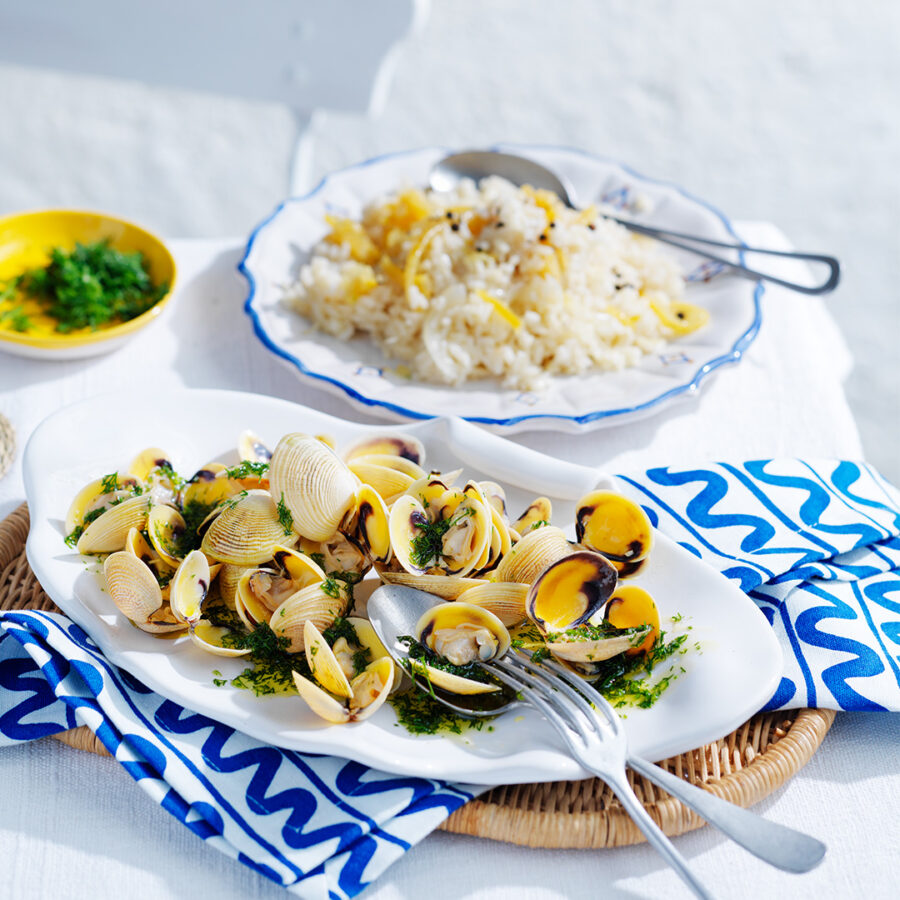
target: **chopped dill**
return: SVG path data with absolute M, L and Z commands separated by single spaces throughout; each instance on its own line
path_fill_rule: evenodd
M 215 686 L 219 687 L 223 686 L 227 683 L 227 679 L 223 678 L 213 678 L 212 681 Z
M 443 554 L 443 538 L 450 528 L 466 518 L 475 514 L 475 510 L 470 507 L 464 507 L 457 515 L 433 522 L 426 522 L 416 523 L 415 527 L 420 533 L 411 539 L 411 563 L 421 569 L 426 568 L 440 560 Z
M 119 485 L 118 472 L 114 472 L 102 477 L 101 488 L 102 493 L 110 493 L 118 490 Z
M 244 498 L 248 496 L 249 492 L 246 490 L 242 490 L 242 491 L 230 498 L 224 501 L 220 504 L 223 509 L 232 509 Z
M 414 687 L 406 691 L 390 696 L 387 700 L 393 708 L 398 720 L 398 725 L 403 727 L 412 734 L 429 735 L 440 733 L 462 734 L 464 730 L 471 729 L 481 731 L 488 720 L 483 718 L 473 719 L 462 718 L 427 694 Z
M 268 462 L 246 460 L 242 460 L 240 464 L 225 470 L 225 476 L 229 478 L 238 480 L 246 478 L 255 477 L 261 478 L 268 472 L 269 466 Z
M 323 553 L 318 552 L 314 552 L 309 554 L 310 558 L 324 571 L 325 565 L 325 557 Z
M 7 322 L 12 330 L 21 333 L 27 332 L 32 327 L 33 323 L 31 319 L 24 311 L 23 307 L 19 305 L 3 312 L 0 316 L 0 321 Z
M 357 647 L 361 647 L 361 643 L 354 627 L 346 618 L 338 617 L 334 621 L 329 627 L 324 630 L 323 635 L 329 646 L 333 646 L 339 638 L 343 637 L 350 646 Z
M 550 522 L 544 519 L 540 519 L 530 525 L 530 530 L 534 530 L 538 528 L 550 525 Z
M 216 504 L 207 504 L 197 501 L 190 501 L 182 508 L 182 513 L 185 523 L 184 531 L 178 536 L 177 542 L 178 556 L 182 558 L 192 551 L 199 548 L 202 541 L 202 535 L 198 534 L 200 526 L 212 510 L 215 508 Z
M 310 670 L 304 654 L 295 654 L 288 652 L 289 638 L 280 637 L 265 623 L 261 623 L 251 632 L 233 631 L 223 636 L 221 640 L 223 646 L 239 649 L 250 649 L 250 656 L 253 666 L 246 668 L 230 682 L 235 687 L 251 690 L 258 696 L 277 693 L 296 693 L 292 672 L 296 671 L 303 676 L 309 676 Z
M 293 518 L 291 512 L 287 507 L 284 500 L 284 494 L 282 493 L 277 505 L 278 520 L 284 531 L 285 535 L 290 536 L 293 530 Z
M 408 651 L 408 658 L 402 662 L 411 674 L 418 674 L 427 679 L 427 673 L 417 663 L 427 665 L 435 669 L 439 669 L 454 675 L 485 684 L 494 683 L 492 678 L 481 666 L 474 662 L 463 665 L 455 665 L 410 635 L 397 637 L 398 643 L 407 645 Z
M 173 488 L 179 489 L 186 484 L 186 480 L 174 470 L 170 462 L 165 460 L 157 466 L 158 471 L 165 475 L 170 482 Z

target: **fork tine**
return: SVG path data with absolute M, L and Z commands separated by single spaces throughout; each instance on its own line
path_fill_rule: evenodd
M 573 721 L 568 720 L 561 715 L 563 711 L 570 712 L 563 707 L 552 704 L 546 700 L 540 691 L 535 689 L 523 679 L 494 663 L 484 664 L 485 668 L 506 684 L 519 692 L 527 703 L 531 704 L 541 711 L 556 729 L 571 749 L 575 751 L 575 736 L 585 742 L 585 736 Z
M 507 659 L 517 668 L 522 668 L 532 674 L 535 678 L 543 681 L 555 690 L 569 698 L 588 719 L 596 731 L 603 736 L 598 726 L 601 721 L 598 717 L 597 710 L 578 688 L 582 686 L 575 687 L 542 665 L 529 660 L 510 655 Z
M 591 683 L 571 672 L 552 659 L 545 659 L 540 662 L 540 666 L 557 676 L 560 680 L 564 681 L 593 704 L 596 710 L 602 713 L 613 729 L 614 733 L 618 734 L 622 727 L 620 718 L 606 698 Z M 523 655 L 531 658 L 531 652 L 526 650 L 516 650 L 516 656 Z

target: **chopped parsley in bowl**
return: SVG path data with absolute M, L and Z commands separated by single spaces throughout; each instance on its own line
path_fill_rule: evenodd
M 26 356 L 69 359 L 104 353 L 121 345 L 128 337 L 157 317 L 170 296 L 176 273 L 173 256 L 159 239 L 136 225 L 102 214 L 53 210 L 16 215 L 0 220 L 0 349 Z

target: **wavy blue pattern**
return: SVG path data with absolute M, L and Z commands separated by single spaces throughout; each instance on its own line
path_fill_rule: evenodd
M 86 723 L 147 794 L 201 839 L 269 879 L 286 886 L 302 883 L 304 892 L 344 900 L 360 892 L 387 867 L 475 793 L 473 787 L 385 774 L 352 761 L 274 748 L 158 696 L 105 659 L 87 633 L 60 615 L 22 611 L 0 614 L 0 745 L 33 739 Z M 864 463 L 765 460 L 742 463 L 660 468 L 619 478 L 621 488 L 641 502 L 656 527 L 745 589 L 776 632 L 784 650 L 784 673 L 767 708 L 818 707 L 900 711 L 900 504 L 897 492 Z

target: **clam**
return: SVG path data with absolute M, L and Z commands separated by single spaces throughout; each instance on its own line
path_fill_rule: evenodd
M 323 557 L 323 568 L 328 572 L 354 573 L 363 576 L 371 567 L 370 558 L 363 544 L 353 535 L 338 532 L 330 539 L 319 544 L 318 551 Z
M 238 441 L 238 451 L 241 460 L 253 462 L 267 462 L 271 459 L 272 453 L 263 441 L 253 432 L 249 430 L 245 430 L 240 435 Z
M 234 657 L 247 656 L 251 651 L 250 647 L 241 649 L 224 644 L 223 640 L 233 632 L 228 628 L 214 625 L 205 619 L 200 619 L 190 630 L 189 635 L 192 642 L 206 652 L 225 657 Z
M 354 457 L 347 463 L 348 467 L 361 482 L 372 487 L 384 500 L 389 505 L 399 496 L 408 490 L 416 482 L 426 475 L 425 471 L 418 465 L 402 457 L 383 454 Z
M 85 516 L 97 510 L 106 510 L 116 501 L 120 501 L 133 495 L 138 483 L 135 478 L 127 476 L 119 476 L 117 472 L 113 474 L 91 482 L 78 492 L 69 507 L 65 520 L 65 533 L 70 534 L 78 525 L 83 525 Z
M 506 501 L 505 492 L 501 485 L 495 482 L 489 481 L 481 481 L 479 486 L 488 502 L 500 515 L 503 521 L 508 524 L 508 516 L 506 506 Z
M 459 595 L 458 601 L 478 606 L 492 613 L 508 628 L 526 620 L 526 601 L 530 587 L 526 584 L 491 582 L 485 582 L 465 590 Z
M 429 501 L 427 493 L 421 503 L 422 491 L 419 495 L 405 494 L 396 501 L 390 511 L 389 524 L 392 548 L 395 558 L 407 572 L 418 575 L 443 571 L 448 575 L 466 576 L 485 558 L 491 535 L 491 523 L 490 508 L 476 483 L 470 482 L 463 491 L 455 490 L 434 491 L 434 499 Z M 425 491 L 434 486 L 432 482 L 425 486 Z
M 76 545 L 76 550 L 80 553 L 92 554 L 107 553 L 122 550 L 131 527 L 142 531 L 146 525 L 150 498 L 146 495 L 139 495 L 121 501 L 111 506 L 85 528 Z
M 458 599 L 465 591 L 478 586 L 488 584 L 487 580 L 481 579 L 442 575 L 413 575 L 406 571 L 396 572 L 382 571 L 379 576 L 385 583 L 398 584 L 416 588 L 450 600 Z
M 613 594 L 617 580 L 615 568 L 602 555 L 589 551 L 578 551 L 561 559 L 547 567 L 531 586 L 526 601 L 526 610 L 528 617 L 543 633 L 562 632 L 585 623 L 600 611 Z
M 614 628 L 631 628 L 648 629 L 646 637 L 642 642 L 632 645 L 626 652 L 630 655 L 650 651 L 659 633 L 659 614 L 653 598 L 646 590 L 634 585 L 620 585 L 616 590 L 607 604 L 603 615 Z
M 147 541 L 141 531 L 133 527 L 129 531 L 126 537 L 125 545 L 124 549 L 152 568 L 154 564 L 159 563 L 159 558 L 154 550 Z
M 329 540 L 338 530 L 348 513 L 355 508 L 358 480 L 337 455 L 323 443 L 308 435 L 296 433 L 284 436 L 275 448 L 269 468 L 269 482 L 272 496 L 285 505 L 292 517 L 294 530 L 300 535 L 314 541 Z
M 424 465 L 425 455 L 425 449 L 421 441 L 410 435 L 398 434 L 369 436 L 365 437 L 353 443 L 344 451 L 343 458 L 347 462 L 359 457 L 374 455 L 380 455 L 398 457 L 409 461 L 419 466 Z
M 246 610 L 254 611 L 253 617 L 256 622 L 269 619 L 267 614 L 255 612 L 261 605 L 270 613 L 279 607 L 287 598 L 309 585 L 323 582 L 326 574 L 310 557 L 284 546 L 276 546 L 271 559 L 262 568 L 245 569 L 236 586 L 236 594 Z
M 612 491 L 598 490 L 585 495 L 576 505 L 576 536 L 579 543 L 619 563 L 631 563 L 639 561 L 648 555 L 652 546 L 653 529 L 648 516 L 637 503 Z
M 183 508 L 195 504 L 206 506 L 216 506 L 239 493 L 243 487 L 226 475 L 227 469 L 223 464 L 213 462 L 205 465 L 194 474 L 182 489 L 181 494 L 181 504 Z
M 246 495 L 228 502 L 221 511 L 214 516 L 203 536 L 201 548 L 205 554 L 220 562 L 250 567 L 259 565 L 271 559 L 276 547 L 282 546 L 289 547 L 296 543 L 297 537 L 293 533 L 287 534 L 280 520 L 275 503 L 269 493 L 259 490 L 251 490 Z
M 511 549 L 502 559 L 494 572 L 494 580 L 503 582 L 533 583 L 547 566 L 571 554 L 573 550 L 562 530 L 552 525 L 541 527 L 528 531 Z
M 387 564 L 390 560 L 392 554 L 389 527 L 389 513 L 384 501 L 378 493 L 369 485 L 363 484 L 359 490 L 357 501 L 357 519 L 355 531 L 358 538 L 372 562 Z
M 147 522 L 147 531 L 151 544 L 161 560 L 172 568 L 177 568 L 183 557 L 179 542 L 186 529 L 186 523 L 180 512 L 173 507 L 166 505 L 156 505 L 151 508 L 149 514 Z
M 218 580 L 219 593 L 221 598 L 229 608 L 234 608 L 235 598 L 238 584 L 244 572 L 248 571 L 248 567 L 226 563 L 222 565 L 221 571 Z
M 170 599 L 169 604 L 175 618 L 180 622 L 192 627 L 201 620 L 202 607 L 207 595 L 211 581 L 210 569 L 207 559 L 200 550 L 192 550 L 182 561 L 171 580 Z
M 129 474 L 141 482 L 145 482 L 152 470 L 161 467 L 171 467 L 168 455 L 165 451 L 157 447 L 150 447 L 142 451 L 133 459 L 128 468 Z
M 304 633 L 306 621 L 310 621 L 320 632 L 326 629 L 340 616 L 346 611 L 350 598 L 343 582 L 326 581 L 307 586 L 286 599 L 268 618 L 268 623 L 277 636 L 289 638 L 288 652 L 301 652 L 304 648 Z
M 539 522 L 550 523 L 552 512 L 552 505 L 550 500 L 545 497 L 539 497 L 534 500 L 520 517 L 513 523 L 512 528 L 519 533 L 523 535 Z
M 104 573 L 109 595 L 119 610 L 139 627 L 163 606 L 162 592 L 156 578 L 148 565 L 128 551 L 117 551 L 109 555 L 104 562 Z
M 432 607 L 417 622 L 414 634 L 420 643 L 454 666 L 465 666 L 471 663 L 488 661 L 504 654 L 510 646 L 509 633 L 501 621 L 486 609 L 457 601 Z M 421 659 L 409 658 L 410 672 L 425 678 L 434 686 L 453 693 L 470 694 L 495 692 L 500 689 L 495 683 L 478 681 L 446 670 Z
M 370 663 L 383 657 L 389 657 L 388 651 L 378 637 L 371 623 L 366 619 L 355 617 L 348 617 L 344 621 L 348 628 L 350 639 L 342 634 L 332 645 L 332 650 L 347 679 L 352 679 L 363 671 Z
M 311 680 L 303 677 L 297 672 L 293 673 L 294 681 L 300 696 L 318 716 L 334 724 L 342 724 L 355 721 L 361 721 L 372 715 L 385 701 L 393 686 L 395 673 L 393 664 L 389 658 L 383 656 L 372 663 L 349 683 L 350 695 L 346 704 L 328 693 Z
M 352 698 L 352 692 L 349 681 L 335 655 L 322 634 L 311 620 L 306 620 L 304 627 L 304 651 L 311 673 L 317 682 L 331 694 L 348 699 Z

